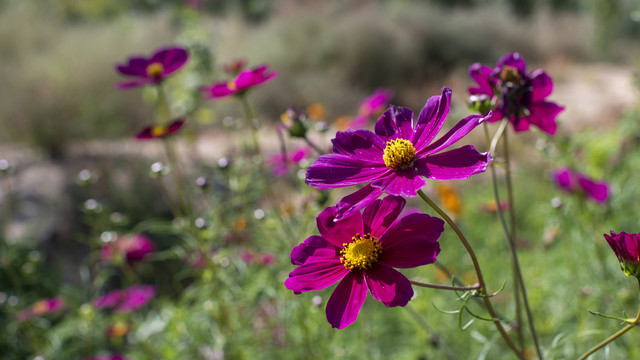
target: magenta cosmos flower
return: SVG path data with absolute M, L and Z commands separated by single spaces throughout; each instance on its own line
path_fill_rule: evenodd
M 127 360 L 129 359 L 121 355 L 116 354 L 114 355 L 101 355 L 93 357 L 84 358 L 84 360 Z
M 101 250 L 101 258 L 106 261 L 110 261 L 116 258 L 124 258 L 129 263 L 135 263 L 142 260 L 155 250 L 155 246 L 152 240 L 142 234 L 137 234 L 133 235 L 124 235 L 119 237 L 115 240 L 104 245 Z
M 543 131 L 552 135 L 556 133 L 557 125 L 555 121 L 557 115 L 565 108 L 554 103 L 545 100 L 551 93 L 553 89 L 553 83 L 551 77 L 539 69 L 527 74 L 525 61 L 517 52 L 502 56 L 494 69 L 477 63 L 470 66 L 469 71 L 470 76 L 477 82 L 478 86 L 468 88 L 472 103 L 481 104 L 480 109 L 483 114 L 487 114 L 490 109 L 494 114 L 488 118 L 488 122 L 496 122 L 505 117 L 513 124 L 515 131 L 528 131 L 531 125 L 535 125 Z
M 585 195 L 589 198 L 599 203 L 605 203 L 608 201 L 610 194 L 609 185 L 605 182 L 596 182 L 579 172 L 567 168 L 563 168 L 556 171 L 552 172 L 551 176 L 558 187 L 565 191 L 572 193 L 580 193 Z
M 134 285 L 124 290 L 114 290 L 99 298 L 94 301 L 94 306 L 99 309 L 106 308 L 114 309 L 115 312 L 122 313 L 128 313 L 144 306 L 156 295 L 153 286 L 147 285 Z
M 281 177 L 287 174 L 291 168 L 291 165 L 298 167 L 308 159 L 311 153 L 311 149 L 307 146 L 303 146 L 288 152 L 284 153 L 278 153 L 271 156 L 268 161 L 272 168 L 272 172 L 275 177 Z
M 136 139 L 143 140 L 163 138 L 168 136 L 180 130 L 185 123 L 184 119 L 179 119 L 167 125 L 158 125 L 150 126 L 144 129 L 136 135 Z
M 631 234 L 623 232 L 617 234 L 612 231 L 611 230 L 610 235 L 604 234 L 604 236 L 620 262 L 621 268 L 625 274 L 634 276 L 640 279 L 640 234 Z
M 185 48 L 177 47 L 172 47 L 157 49 L 151 57 L 134 56 L 129 58 L 126 64 L 117 64 L 115 69 L 123 75 L 136 78 L 136 80 L 126 82 L 122 82 L 117 85 L 118 88 L 123 89 L 141 86 L 149 84 L 156 84 L 160 83 L 168 76 L 182 67 L 188 60 L 188 54 Z
M 364 209 L 363 213 L 357 212 L 341 221 L 335 222 L 337 211 L 335 207 L 326 208 L 317 218 L 317 225 L 320 235 L 313 235 L 292 250 L 291 261 L 294 265 L 301 265 L 290 273 L 284 285 L 297 294 L 308 291 L 320 290 L 339 282 L 327 303 L 326 312 L 327 319 L 332 327 L 342 329 L 355 321 L 368 293 L 389 307 L 406 305 L 414 294 L 409 279 L 393 268 L 410 268 L 433 263 L 440 250 L 438 240 L 443 230 L 443 220 L 423 214 L 413 214 L 398 218 L 406 202 L 404 198 L 396 196 L 388 196 L 381 200 L 376 200 Z
M 393 96 L 393 90 L 382 88 L 378 88 L 372 95 L 366 98 L 360 103 L 358 115 L 349 122 L 347 126 L 355 129 L 364 127 L 371 118 L 383 112 L 388 106 Z
M 306 184 L 321 189 L 342 187 L 359 184 L 368 183 L 363 188 L 344 198 L 337 205 L 338 219 L 345 217 L 362 208 L 384 193 L 412 198 L 425 183 L 424 177 L 437 180 L 463 179 L 477 173 L 485 171 L 491 159 L 490 154 L 478 152 L 474 146 L 468 145 L 455 149 L 443 151 L 466 135 L 484 120 L 481 116 L 472 115 L 460 121 L 452 129 L 437 140 L 433 141 L 444 123 L 449 112 L 451 97 L 451 89 L 443 88 L 441 96 L 435 96 L 428 99 L 414 124 L 412 111 L 408 108 L 392 106 L 377 120 L 375 127 L 375 133 L 368 130 L 349 130 L 345 132 L 338 132 L 333 140 L 333 154 L 322 155 L 308 169 L 306 175 Z
M 270 80 L 278 74 L 274 71 L 269 72 L 266 65 L 262 65 L 253 69 L 241 71 L 235 78 L 227 82 L 219 82 L 210 87 L 201 87 L 200 90 L 205 94 L 205 98 L 210 99 L 216 99 L 238 94 L 242 94 L 249 89 Z
M 25 321 L 32 318 L 37 317 L 41 315 L 58 311 L 65 307 L 65 300 L 59 296 L 55 298 L 51 298 L 43 299 L 35 303 L 30 307 L 20 312 L 16 315 L 16 320 L 19 322 Z

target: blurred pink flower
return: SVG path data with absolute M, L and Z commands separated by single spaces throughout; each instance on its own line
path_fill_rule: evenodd
M 143 140 L 163 138 L 172 134 L 180 130 L 183 125 L 186 121 L 183 119 L 179 119 L 167 125 L 156 125 L 147 127 L 140 132 L 136 135 L 136 139 Z
M 270 157 L 267 162 L 271 165 L 273 176 L 280 177 L 286 175 L 290 169 L 290 165 L 294 165 L 295 167 L 299 167 L 304 160 L 308 159 L 311 153 L 311 148 L 304 146 L 291 151 L 284 154 L 280 153 L 275 154 Z
M 363 100 L 360 104 L 358 114 L 357 116 L 348 122 L 347 127 L 355 129 L 363 128 L 371 118 L 382 113 L 388 106 L 393 96 L 393 91 L 385 88 L 377 88 L 373 94 Z
M 552 172 L 551 176 L 558 187 L 565 191 L 572 193 L 581 193 L 585 195 L 589 198 L 599 203 L 604 203 L 608 201 L 610 194 L 609 184 L 605 181 L 599 182 L 594 181 L 581 173 L 568 168 L 562 168 Z
M 152 84 L 159 84 L 172 73 L 180 69 L 188 60 L 189 56 L 187 50 L 178 46 L 170 47 L 157 49 L 150 57 L 134 56 L 129 58 L 126 64 L 117 64 L 115 69 L 123 75 L 137 78 L 137 80 L 118 83 L 117 88 L 124 89 Z
M 153 286 L 147 285 L 134 285 L 124 290 L 114 290 L 99 298 L 94 301 L 94 306 L 99 309 L 106 308 L 112 308 L 115 312 L 122 313 L 128 313 L 144 306 L 156 295 Z
M 102 355 L 91 357 L 85 358 L 82 360 L 127 360 L 129 359 L 121 355 L 116 354 L 114 355 Z
M 240 257 L 242 261 L 248 264 L 254 264 L 263 265 L 267 266 L 275 264 L 277 260 L 275 254 L 271 253 L 256 253 L 248 250 L 244 250 L 240 252 Z
M 19 323 L 27 320 L 41 315 L 58 311 L 65 307 L 65 300 L 59 296 L 55 298 L 48 298 L 40 300 L 32 305 L 32 306 L 19 312 L 16 316 L 16 319 Z
M 241 71 L 234 79 L 226 82 L 216 82 L 212 87 L 203 86 L 199 88 L 201 92 L 205 93 L 205 98 L 210 99 L 214 99 L 223 98 L 231 95 L 242 94 L 252 87 L 259 85 L 272 79 L 278 74 L 275 71 L 267 72 L 267 65 L 262 65 L 253 69 Z
M 143 234 L 136 234 L 134 235 L 124 235 L 119 237 L 115 240 L 104 245 L 101 250 L 101 258 L 106 261 L 112 261 L 116 259 L 122 258 L 131 264 L 141 261 L 148 255 L 156 249 L 152 241 Z

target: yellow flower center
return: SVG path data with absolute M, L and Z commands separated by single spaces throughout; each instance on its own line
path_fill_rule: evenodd
M 384 150 L 383 159 L 386 166 L 391 168 L 398 169 L 398 168 L 405 169 L 408 167 L 412 166 L 415 155 L 415 148 L 411 142 L 405 139 L 397 139 L 388 141 Z
M 510 66 L 504 65 L 500 73 L 500 79 L 501 79 L 503 83 L 509 82 L 513 83 L 517 83 L 521 80 L 521 76 L 519 73 L 518 69 L 512 66 Z
M 233 91 L 237 91 L 238 89 L 237 85 L 235 80 L 230 80 L 232 81 L 227 82 L 227 86 L 229 90 Z
M 370 268 L 378 259 L 382 251 L 381 245 L 379 245 L 377 238 L 368 234 L 361 236 L 360 234 L 356 234 L 356 236 L 352 237 L 352 242 L 343 244 L 344 248 L 340 251 L 342 256 L 340 259 L 341 263 L 349 270 L 359 269 L 360 270 L 364 270 Z
M 163 136 L 167 133 L 168 129 L 166 126 L 160 125 L 156 125 L 158 126 L 153 126 L 151 129 L 151 135 L 154 137 L 159 137 Z
M 156 62 L 149 64 L 146 69 L 146 72 L 149 77 L 157 78 L 161 76 L 162 75 L 164 71 L 164 67 L 161 63 Z
M 129 331 L 129 327 L 126 323 L 122 322 L 117 322 L 109 328 L 109 333 L 111 337 L 118 337 L 116 338 L 122 337 L 128 333 Z
M 46 313 L 49 309 L 48 302 L 45 300 L 41 300 L 34 304 L 32 308 L 34 313 L 38 315 Z

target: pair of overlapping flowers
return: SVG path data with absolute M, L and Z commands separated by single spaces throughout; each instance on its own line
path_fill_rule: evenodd
M 415 213 L 400 217 L 407 197 L 415 197 L 427 178 L 438 180 L 463 179 L 485 170 L 492 159 L 488 153 L 479 153 L 472 144 L 449 150 L 449 147 L 465 136 L 488 117 L 473 115 L 466 117 L 440 138 L 435 140 L 449 113 L 451 100 L 451 89 L 443 87 L 441 95 L 429 98 L 415 122 L 411 109 L 392 106 L 376 121 L 374 132 L 362 129 L 338 132 L 333 140 L 333 154 L 321 155 L 306 172 L 306 184 L 320 189 L 335 188 L 361 184 L 365 186 L 340 200 L 336 206 L 327 208 L 316 218 L 320 235 L 313 235 L 292 250 L 291 262 L 299 266 L 291 272 L 284 285 L 296 293 L 322 289 L 340 282 L 327 302 L 326 313 L 329 323 L 336 328 L 344 328 L 355 321 L 368 293 L 389 307 L 406 305 L 413 295 L 410 280 L 393 268 L 410 268 L 433 263 L 440 250 L 438 240 L 444 229 L 442 219 Z M 383 193 L 389 196 L 378 199 Z
M 129 58 L 126 63 L 116 65 L 116 70 L 120 73 L 133 79 L 118 83 L 117 88 L 124 89 L 149 85 L 160 85 L 171 75 L 183 67 L 189 59 L 189 53 L 185 48 L 178 46 L 157 49 L 150 57 L 140 56 L 134 56 Z M 245 62 L 239 59 L 225 67 L 226 72 L 235 76 L 231 81 L 213 83 L 213 86 L 201 86 L 199 89 L 207 99 L 216 99 L 234 95 L 242 95 L 250 88 L 270 80 L 276 76 L 276 71 L 269 71 L 265 64 L 249 70 L 244 70 Z M 160 124 L 146 127 L 135 137 L 140 140 L 163 138 L 175 133 L 181 129 L 185 122 L 184 118 L 179 118 L 168 124 Z

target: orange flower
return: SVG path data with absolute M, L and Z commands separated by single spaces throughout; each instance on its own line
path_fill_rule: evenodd
M 442 183 L 437 185 L 437 192 L 440 200 L 444 207 L 455 215 L 459 216 L 461 209 L 461 201 L 458 192 L 457 188 L 449 184 L 445 183 Z

